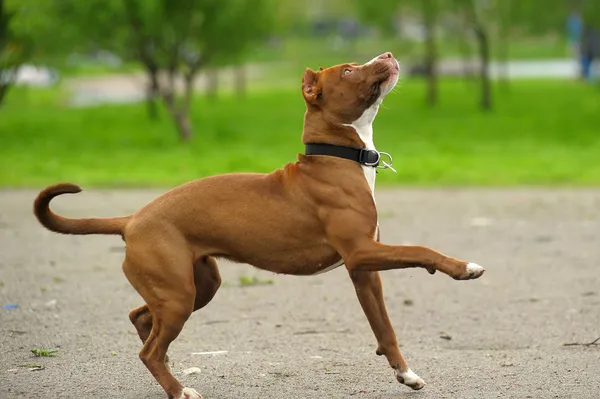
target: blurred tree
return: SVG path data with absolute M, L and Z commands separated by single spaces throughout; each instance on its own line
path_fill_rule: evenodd
M 494 7 L 495 5 L 497 20 L 497 53 L 499 64 L 499 77 L 503 87 L 507 87 L 509 80 L 509 74 L 508 67 L 510 47 L 511 25 L 515 9 L 515 0 L 495 0 Z
M 189 141 L 193 135 L 189 114 L 196 76 L 200 70 L 209 66 L 216 66 L 228 63 L 238 63 L 250 44 L 267 36 L 272 26 L 269 10 L 269 0 L 238 0 L 225 2 L 218 0 L 156 0 L 152 1 L 132 0 L 124 0 L 125 9 L 137 60 L 142 63 L 151 77 L 153 88 L 159 94 L 172 117 L 182 140 Z M 176 93 L 176 83 L 178 76 L 183 80 L 183 94 L 180 98 Z M 165 74 L 165 79 L 158 78 L 161 72 Z
M 514 29 L 529 35 L 541 35 L 551 33 L 562 33 L 565 22 L 568 15 L 568 9 L 570 4 L 575 4 L 575 2 L 568 0 L 530 0 L 526 1 L 510 0 L 512 11 L 510 14 L 511 24 Z M 501 3 L 503 0 L 495 0 Z
M 492 89 L 490 73 L 490 32 L 495 24 L 499 19 L 498 11 L 494 6 L 497 4 L 492 0 L 451 0 L 452 7 L 465 15 L 465 22 L 473 33 L 477 44 L 477 50 L 479 61 L 480 93 L 480 106 L 482 110 L 490 110 L 492 107 Z M 497 0 L 500 2 L 512 0 Z
M 0 0 L 0 105 L 1 105 L 8 91 L 15 81 L 20 66 L 30 58 L 32 51 L 32 45 L 31 40 L 24 32 L 20 32 L 15 27 L 15 21 L 17 20 L 20 10 L 16 1 Z
M 425 70 L 427 78 L 427 104 L 432 107 L 436 105 L 438 101 L 438 87 L 437 83 L 438 77 L 437 67 L 438 63 L 436 34 L 438 29 L 438 19 L 441 11 L 449 5 L 447 0 L 381 0 L 377 1 L 365 0 L 357 0 L 357 10 L 362 20 L 375 24 L 381 28 L 384 34 L 390 34 L 394 32 L 393 19 L 399 12 L 410 10 L 415 10 L 419 12 L 422 18 L 425 36 Z
M 161 99 L 174 122 L 180 137 L 184 141 L 190 141 L 193 135 L 193 130 L 189 115 L 196 76 L 205 68 L 240 63 L 251 45 L 264 38 L 273 30 L 274 22 L 270 10 L 278 0 L 85 0 L 55 0 L 50 3 L 43 0 L 23 0 L 37 3 L 46 8 L 45 13 L 52 25 L 40 29 L 36 38 L 41 44 L 39 54 L 58 54 L 62 57 L 76 51 L 87 51 L 108 50 L 127 60 L 132 60 L 141 64 L 148 78 L 147 96 L 149 113 L 156 114 L 155 98 Z
M 385 33 L 390 34 L 394 33 L 393 26 L 393 18 L 394 16 L 401 6 L 411 2 L 414 3 L 414 0 L 381 0 L 377 1 L 363 0 L 356 0 L 356 9 L 360 18 L 364 21 L 372 24 L 380 28 Z
M 482 110 L 490 110 L 492 107 L 492 94 L 490 72 L 490 44 L 489 33 L 491 16 L 494 10 L 488 0 L 465 0 L 466 11 L 478 45 L 478 52 L 480 64 L 480 79 L 481 89 L 480 106 Z
M 427 100 L 428 105 L 432 107 L 436 105 L 438 101 L 438 75 L 437 68 L 438 62 L 436 36 L 437 22 L 439 7 L 439 0 L 422 0 L 422 13 L 425 31 L 425 45 L 426 43 L 425 60 L 426 70 L 428 79 Z
M 584 24 L 591 26 L 600 31 L 600 1 L 596 0 L 581 0 L 582 4 L 581 6 L 584 22 Z

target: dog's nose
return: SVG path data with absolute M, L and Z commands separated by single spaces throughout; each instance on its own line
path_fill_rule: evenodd
M 386 59 L 391 59 L 393 58 L 393 54 L 391 52 L 387 52 L 382 54 L 377 58 L 385 60 Z

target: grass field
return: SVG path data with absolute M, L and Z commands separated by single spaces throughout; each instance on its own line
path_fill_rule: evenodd
M 206 175 L 237 171 L 269 171 L 295 159 L 303 149 L 300 139 L 304 106 L 298 89 L 251 93 L 244 102 L 224 95 L 214 103 L 198 97 L 193 106 L 193 121 L 196 128 L 196 138 L 189 146 L 179 143 L 168 116 L 164 113 L 158 122 L 148 121 L 144 104 L 72 109 L 65 107 L 65 94 L 57 90 L 48 91 L 15 89 L 0 110 L 0 187 L 40 187 L 60 181 L 70 181 L 86 186 L 170 186 Z M 392 153 L 398 174 L 386 170 L 379 174 L 378 184 L 443 185 L 600 185 L 600 90 L 572 81 L 549 81 L 513 82 L 508 90 L 496 90 L 494 111 L 484 114 L 477 109 L 476 85 L 460 80 L 444 81 L 441 86 L 441 105 L 432 111 L 424 106 L 424 87 L 422 81 L 410 80 L 403 83 L 387 99 L 374 125 L 377 148 Z

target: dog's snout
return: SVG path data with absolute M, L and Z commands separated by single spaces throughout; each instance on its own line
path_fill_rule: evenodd
M 393 54 L 390 52 L 386 52 L 382 54 L 377 58 L 384 60 L 388 59 L 392 59 L 393 58 Z

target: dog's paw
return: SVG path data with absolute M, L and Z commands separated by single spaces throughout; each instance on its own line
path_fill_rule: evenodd
M 396 370 L 396 377 L 399 382 L 415 390 L 420 390 L 425 386 L 425 382 L 415 373 L 409 368 L 408 370 L 404 371 Z
M 182 389 L 182 393 L 179 397 L 178 399 L 203 399 L 203 398 L 195 389 L 186 387 Z
M 468 263 L 466 266 L 465 270 L 462 274 L 455 278 L 458 280 L 469 280 L 479 278 L 485 271 L 485 269 L 481 266 L 477 264 L 473 263 Z

